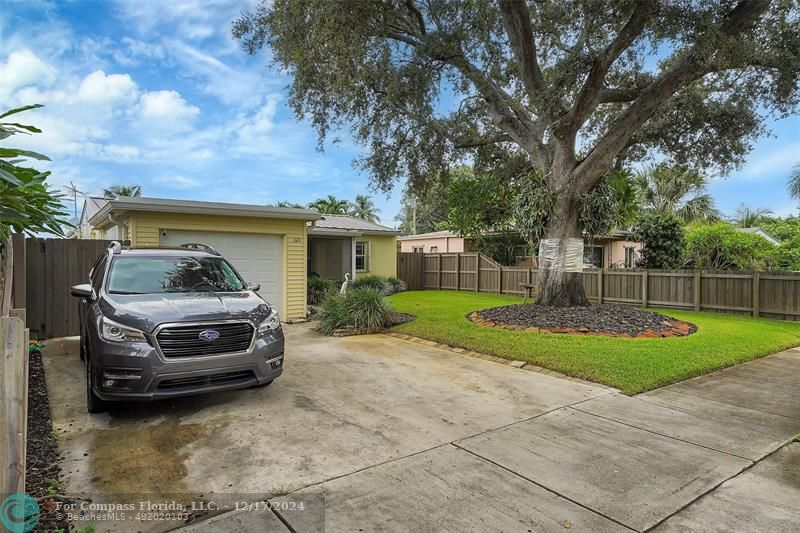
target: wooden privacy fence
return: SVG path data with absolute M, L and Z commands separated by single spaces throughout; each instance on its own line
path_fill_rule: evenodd
M 25 307 L 27 311 L 27 321 L 32 337 L 39 339 L 78 335 L 79 331 L 78 300 L 70 295 L 70 286 L 88 282 L 88 273 L 95 260 L 103 253 L 111 241 L 101 240 L 55 239 L 24 238 L 20 235 L 14 235 L 14 292 L 12 297 L 15 307 Z
M 587 297 L 593 301 L 600 302 L 687 309 L 720 311 L 789 320 L 800 320 L 800 273 L 776 272 L 749 272 L 670 270 L 614 269 L 587 269 L 582 274 Z M 398 277 L 405 281 L 409 290 L 439 289 L 524 295 L 523 283 L 538 284 L 538 269 L 506 267 L 479 253 L 446 253 L 436 254 L 400 253 L 398 260 Z

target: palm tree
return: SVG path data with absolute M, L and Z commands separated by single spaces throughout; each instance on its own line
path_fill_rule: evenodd
M 800 162 L 794 166 L 789 178 L 788 189 L 789 192 L 792 197 L 797 200 L 800 200 Z
M 763 217 L 773 214 L 773 212 L 766 208 L 751 208 L 742 203 L 737 209 L 733 222 L 738 226 L 742 228 L 748 228 L 756 226 Z
M 369 222 L 377 222 L 378 218 L 378 210 L 369 196 L 363 195 L 357 195 L 351 207 L 350 215 Z
M 105 199 L 115 199 L 119 197 L 141 197 L 141 186 L 137 185 L 113 185 L 103 190 L 103 195 Z
M 275 207 L 288 208 L 302 208 L 306 207 L 301 204 L 293 202 L 285 201 L 279 201 L 274 204 Z
M 349 202 L 345 200 L 341 200 L 332 195 L 328 195 L 327 198 L 321 198 L 316 200 L 307 205 L 310 209 L 314 209 L 323 214 L 339 214 L 343 215 L 347 214 L 349 206 Z
M 659 214 L 671 214 L 686 222 L 702 221 L 709 222 L 719 220 L 720 214 L 714 205 L 713 199 L 706 192 L 707 181 L 704 175 L 685 167 L 661 164 L 649 166 L 637 174 L 634 181 L 636 186 L 643 211 Z

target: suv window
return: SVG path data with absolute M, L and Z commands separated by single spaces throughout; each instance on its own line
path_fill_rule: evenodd
M 95 293 L 99 293 L 101 287 L 106 265 L 107 259 L 107 255 L 102 255 L 97 261 L 93 267 L 91 272 L 90 281 Z
M 144 257 L 115 257 L 112 263 L 107 290 L 110 294 L 135 294 L 181 292 L 233 292 L 245 290 L 245 285 L 227 261 L 221 258 L 211 257 Z

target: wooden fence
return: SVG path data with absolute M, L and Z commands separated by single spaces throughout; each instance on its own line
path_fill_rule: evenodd
M 658 307 L 719 311 L 790 320 L 800 320 L 800 273 L 617 269 L 588 269 L 582 273 L 587 296 L 591 301 Z M 398 277 L 404 280 L 410 290 L 456 290 L 521 295 L 525 294 L 521 283 L 538 284 L 538 270 L 530 268 L 505 267 L 478 253 L 448 253 L 434 254 L 400 253 L 398 260 Z
M 81 283 L 87 283 L 89 270 L 95 261 L 105 250 L 110 242 L 104 240 L 48 239 L 29 238 L 22 240 L 22 235 L 15 235 L 14 286 L 13 299 L 15 307 L 25 307 L 27 311 L 27 319 L 32 337 L 42 340 L 57 337 L 79 335 L 78 300 L 70 295 L 70 286 Z

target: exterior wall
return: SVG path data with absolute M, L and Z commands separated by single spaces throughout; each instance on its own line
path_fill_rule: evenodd
M 388 236 L 376 235 L 364 235 L 355 239 L 358 241 L 366 241 L 370 243 L 369 250 L 369 272 L 359 271 L 355 275 L 376 274 L 386 276 L 397 276 L 397 238 L 393 235 Z
M 226 232 L 281 235 L 283 239 L 284 263 L 284 287 L 285 293 L 283 307 L 287 319 L 304 318 L 306 313 L 307 275 L 306 271 L 307 249 L 307 238 L 305 221 L 301 220 L 246 217 L 199 215 L 176 213 L 139 212 L 132 214 L 128 222 L 130 237 L 134 247 L 158 246 L 160 242 L 160 229 Z
M 604 265 L 607 267 L 617 266 L 624 267 L 625 253 L 625 247 L 633 247 L 636 251 L 636 258 L 640 256 L 642 248 L 642 243 L 633 241 L 621 240 L 613 240 L 606 243 L 604 247 Z
M 440 253 L 453 252 L 462 252 L 466 251 L 464 247 L 465 245 L 464 238 L 460 237 L 442 237 L 440 238 L 431 238 L 408 240 L 404 240 L 400 241 L 401 245 L 401 252 L 413 252 L 414 247 L 424 246 L 423 253 L 431 253 L 431 247 L 437 247 L 436 252 Z

